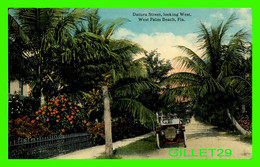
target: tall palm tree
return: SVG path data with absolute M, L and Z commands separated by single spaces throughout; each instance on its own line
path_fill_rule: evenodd
M 235 19 L 234 15 L 231 15 L 229 19 L 225 23 L 221 23 L 215 27 L 208 28 L 201 22 L 201 33 L 198 37 L 198 42 L 200 42 L 200 49 L 204 51 L 203 55 L 200 57 L 192 50 L 184 46 L 177 46 L 187 53 L 188 57 L 178 57 L 174 59 L 182 66 L 192 72 L 180 72 L 172 75 L 163 81 L 162 85 L 169 87 L 169 90 L 164 93 L 161 97 L 166 103 L 170 103 L 175 100 L 179 96 L 184 97 L 194 100 L 196 104 L 210 107 L 209 110 L 220 110 L 232 106 L 232 100 L 225 90 L 226 86 L 223 83 L 224 78 L 234 75 L 239 75 L 239 71 L 236 71 L 234 67 L 239 66 L 244 59 L 242 50 L 245 45 L 246 33 L 241 30 L 237 32 L 227 42 L 227 33 Z
M 110 105 L 112 98 L 112 108 L 116 108 L 119 110 L 129 111 L 143 123 L 150 123 L 153 118 L 153 113 L 134 98 L 134 96 L 138 96 L 143 91 L 151 88 L 151 86 L 147 80 L 148 75 L 146 70 L 141 66 L 140 62 L 136 61 L 132 61 L 132 55 L 144 51 L 139 45 L 131 41 L 127 40 L 117 40 L 112 38 L 112 36 L 118 27 L 128 21 L 127 19 L 121 18 L 111 21 L 100 21 L 100 17 L 98 14 L 98 9 L 91 9 L 87 18 L 87 26 L 82 26 L 77 32 L 79 36 L 83 36 L 87 38 L 94 38 L 106 44 L 108 52 L 104 52 L 99 56 L 107 58 L 103 63 L 107 65 L 106 68 L 106 72 L 102 71 L 100 76 L 106 77 L 108 76 L 112 79 L 112 83 L 103 82 L 102 91 L 103 89 L 104 107 L 105 135 L 106 139 L 106 153 L 111 156 L 113 148 L 112 143 L 111 120 L 111 116 Z M 100 47 L 100 51 L 105 49 Z M 131 82 L 126 83 L 126 80 Z

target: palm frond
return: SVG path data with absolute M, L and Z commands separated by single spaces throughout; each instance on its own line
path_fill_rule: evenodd
M 147 108 L 140 102 L 136 100 L 128 98 L 122 98 L 118 99 L 114 102 L 113 107 L 120 111 L 125 112 L 130 112 L 133 116 L 133 117 L 138 119 L 141 123 L 151 128 L 154 128 L 155 124 L 155 115 L 152 111 Z

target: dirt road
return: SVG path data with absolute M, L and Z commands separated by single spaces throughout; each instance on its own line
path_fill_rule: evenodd
M 240 141 L 238 137 L 228 136 L 222 132 L 218 132 L 212 128 L 214 127 L 207 125 L 201 123 L 192 118 L 189 124 L 186 125 L 187 146 L 186 150 L 182 144 L 177 144 L 166 146 L 158 150 L 142 155 L 123 155 L 122 158 L 125 159 L 252 159 L 252 144 L 247 143 Z M 222 154 L 220 150 L 218 151 L 217 149 L 223 149 L 224 151 Z M 231 157 L 228 149 L 232 151 Z M 170 150 L 174 148 L 178 150 Z M 180 150 L 182 150 L 181 156 L 180 154 Z M 184 149 L 185 153 L 186 156 L 184 156 Z M 205 150 L 199 150 L 203 148 Z M 170 153 L 172 156 L 169 155 L 169 151 Z M 227 151 L 225 154 L 225 149 Z M 179 154 L 176 156 L 177 152 Z M 221 154 L 223 157 L 220 157 Z

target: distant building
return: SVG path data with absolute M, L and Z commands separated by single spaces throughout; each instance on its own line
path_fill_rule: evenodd
M 13 80 L 15 81 L 8 81 L 8 93 L 9 99 L 14 95 L 17 93 L 19 93 L 21 97 L 21 99 L 22 99 L 28 96 L 29 95 L 29 91 L 30 89 L 28 84 L 24 84 L 23 82 L 18 80 Z

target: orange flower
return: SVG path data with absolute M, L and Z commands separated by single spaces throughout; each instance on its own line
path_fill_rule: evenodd
M 49 115 L 49 113 L 46 114 Z
M 62 96 L 61 100 L 63 101 L 64 99 Z
M 66 118 L 69 118 L 69 115 L 67 115 Z
M 56 120 L 57 124 L 59 121 L 60 120 Z
M 85 119 L 84 121 L 85 125 L 87 122 Z
M 65 129 L 60 130 L 62 131 L 63 134 L 65 131 Z
M 49 119 L 49 118 L 47 118 L 46 120 L 48 123 Z
M 72 116 L 73 115 L 76 113 L 72 112 Z
M 71 116 L 72 120 L 74 117 L 75 116 Z
M 69 121 L 73 120 L 71 119 L 73 118 L 68 118 Z
M 51 107 L 50 109 L 49 107 L 49 111 L 52 111 Z
M 46 107 L 48 106 L 44 106 L 44 109 L 48 108 Z
M 76 105 L 74 108 L 77 109 Z
M 62 108 L 61 111 L 64 111 L 64 108 Z
M 37 117 L 36 120 L 39 120 L 39 117 Z
M 73 121 L 71 121 L 70 124 L 73 124 Z
M 31 123 L 34 123 L 35 121 L 36 120 L 32 120 Z
M 58 115 L 57 118 L 60 118 L 60 115 Z
M 38 112 L 37 110 L 36 114 L 40 113 Z
M 64 99 L 65 103 L 67 100 L 68 99 Z
M 74 107 L 70 106 L 70 110 L 71 109 Z
M 57 107 L 58 105 L 59 107 L 59 103 L 55 103 Z
M 46 114 L 44 113 L 46 112 L 42 112 L 42 115 Z
M 42 111 L 45 109 L 41 108 Z
M 70 105 L 71 105 L 71 102 L 67 103 Z
M 65 104 L 63 104 L 63 107 L 65 107 Z
M 88 128 L 90 125 L 90 123 L 87 123 Z
M 79 110 L 76 110 L 76 112 L 79 112 Z

